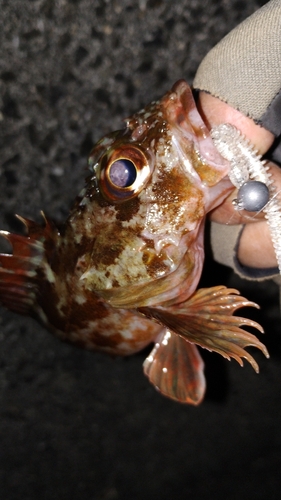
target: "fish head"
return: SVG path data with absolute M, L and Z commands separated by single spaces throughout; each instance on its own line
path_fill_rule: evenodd
M 116 307 L 136 307 L 161 303 L 185 297 L 193 292 L 199 280 L 204 257 L 202 235 L 203 222 L 206 213 L 220 203 L 229 192 L 229 183 L 223 180 L 228 173 L 229 165 L 218 153 L 213 144 L 209 133 L 197 110 L 191 91 L 186 82 L 180 81 L 160 100 L 152 103 L 126 120 L 126 128 L 108 135 L 99 141 L 90 154 L 89 164 L 93 174 L 90 178 L 77 207 L 84 210 L 83 218 L 88 236 L 92 243 L 87 259 L 87 268 L 81 276 L 88 286 Z

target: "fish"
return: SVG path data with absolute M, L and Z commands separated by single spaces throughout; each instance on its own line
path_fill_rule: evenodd
M 228 359 L 234 358 L 241 366 L 245 358 L 258 373 L 258 364 L 245 347 L 254 345 L 268 358 L 267 350 L 257 337 L 242 327 L 252 327 L 263 333 L 262 327 L 254 321 L 232 314 L 242 307 L 258 305 L 241 296 L 237 290 L 220 286 L 197 288 L 201 276 L 204 259 L 204 225 L 207 214 L 222 203 L 233 188 L 228 176 L 229 164 L 216 150 L 208 130 L 197 110 L 192 91 L 184 80 L 179 80 L 163 97 L 126 119 L 124 128 L 109 134 L 99 140 L 90 153 L 88 161 L 90 173 L 64 224 L 57 225 L 42 213 L 43 223 L 39 224 L 27 218 L 17 216 L 25 226 L 26 234 L 22 235 L 1 231 L 1 235 L 8 240 L 13 253 L 0 255 L 0 302 L 7 308 L 17 313 L 34 317 L 62 340 L 87 349 L 104 352 L 112 356 L 129 356 L 151 345 L 152 349 L 144 362 L 144 373 L 159 392 L 175 401 L 197 405 L 203 400 L 206 387 L 203 361 L 197 346 L 216 352 Z

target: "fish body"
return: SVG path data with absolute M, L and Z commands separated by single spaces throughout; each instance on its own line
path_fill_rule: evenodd
M 255 336 L 240 328 L 244 324 L 263 330 L 258 324 L 246 319 L 232 316 L 233 312 L 240 307 L 254 304 L 239 296 L 237 291 L 219 287 L 196 290 L 201 275 L 204 258 L 203 236 L 205 215 L 221 203 L 231 191 L 232 186 L 228 178 L 229 164 L 218 153 L 198 112 L 190 89 L 185 81 L 178 81 L 162 99 L 153 103 L 126 120 L 126 127 L 101 139 L 90 153 L 89 164 L 91 173 L 66 222 L 60 228 L 45 218 L 45 224 L 41 226 L 29 220 L 21 218 L 27 228 L 28 236 L 22 236 L 1 232 L 12 244 L 13 255 L 0 255 L 0 299 L 5 306 L 19 313 L 34 316 L 62 339 L 86 348 L 103 351 L 113 355 L 131 355 L 153 342 L 154 347 L 144 364 L 144 371 L 156 388 L 169 397 L 178 401 L 197 404 L 202 400 L 205 389 L 203 363 L 195 344 L 218 352 L 227 358 L 234 357 L 241 365 L 243 356 L 257 369 L 257 364 L 244 347 L 254 345 L 268 355 L 266 349 Z

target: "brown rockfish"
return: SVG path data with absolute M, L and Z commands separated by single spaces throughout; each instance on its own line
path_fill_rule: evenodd
M 206 388 L 202 360 L 195 344 L 218 353 L 229 359 L 233 356 L 242 366 L 242 358 L 248 360 L 257 372 L 259 367 L 244 347 L 255 346 L 268 356 L 266 348 L 255 336 L 240 328 L 245 325 L 254 327 L 263 332 L 261 326 L 250 320 L 232 315 L 238 308 L 255 304 L 241 297 L 237 291 L 220 286 L 196 290 L 201 274 L 204 258 L 203 237 L 205 215 L 224 201 L 233 188 L 228 178 L 229 164 L 219 154 L 213 144 L 209 133 L 197 110 L 190 87 L 183 81 L 178 81 L 165 96 L 126 120 L 126 127 L 101 139 L 92 150 L 89 159 L 90 175 L 67 220 L 60 228 L 46 218 L 43 226 L 21 217 L 29 233 L 23 236 L 2 232 L 12 245 L 13 255 L 0 255 L 0 300 L 8 308 L 18 313 L 34 316 L 62 339 L 86 348 L 122 356 L 133 354 L 153 342 L 154 347 L 144 363 L 144 371 L 151 382 L 161 393 L 175 400 L 196 405 L 202 400 Z

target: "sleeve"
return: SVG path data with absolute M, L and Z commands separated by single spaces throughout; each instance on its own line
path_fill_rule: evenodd
M 196 74 L 193 85 L 194 89 L 207 92 L 227 103 L 274 134 L 276 139 L 270 153 L 270 159 L 281 164 L 281 4 L 281 0 L 271 0 L 232 31 L 213 48 L 202 61 Z M 277 269 L 264 269 L 244 268 L 239 263 L 236 252 L 243 226 L 226 226 L 213 223 L 211 230 L 211 242 L 215 259 L 220 262 L 230 266 L 242 277 L 250 279 L 267 279 L 279 274 Z
M 206 91 L 219 98 L 270 131 L 277 137 L 281 134 L 281 40 L 281 0 L 272 0 L 248 18 L 232 31 L 208 53 L 200 65 L 196 74 L 193 85 L 195 89 Z
M 239 261 L 237 257 L 237 249 L 239 242 L 240 236 L 243 230 L 243 225 L 228 225 L 212 222 L 210 226 L 210 234 L 211 246 L 214 258 L 218 262 L 229 267 L 233 268 L 236 273 L 242 278 L 255 281 L 263 281 L 269 279 L 273 279 L 277 284 L 281 285 L 281 279 L 278 268 L 271 268 L 259 269 L 243 266 Z

